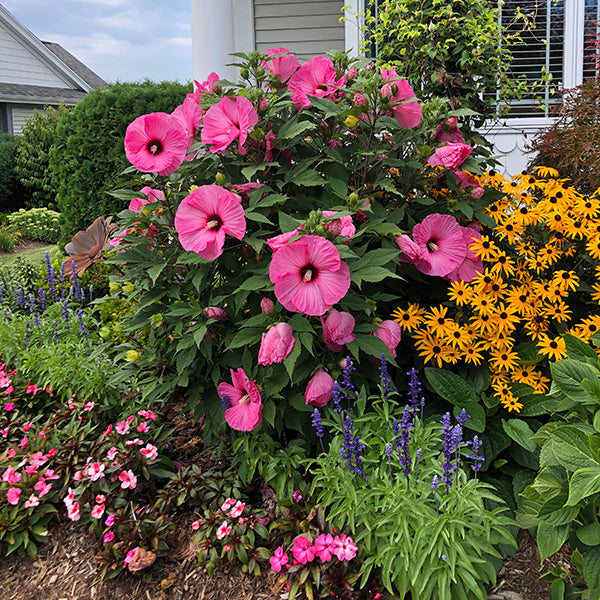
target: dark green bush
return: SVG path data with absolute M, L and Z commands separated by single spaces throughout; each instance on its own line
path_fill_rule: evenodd
M 24 198 L 24 193 L 15 170 L 15 157 L 19 143 L 19 138 L 7 133 L 0 133 L 0 211 L 11 212 L 23 206 Z
M 50 153 L 50 165 L 53 175 L 53 183 L 57 191 L 58 208 L 61 213 L 61 244 L 67 243 L 76 232 L 87 228 L 100 215 L 116 214 L 127 207 L 126 203 L 107 194 L 108 190 L 113 189 L 124 180 L 118 176 L 129 166 L 125 156 L 123 141 L 127 126 L 136 118 L 144 114 L 158 111 L 171 112 L 185 99 L 186 93 L 191 92 L 191 86 L 173 82 L 157 83 L 146 81 L 141 83 L 118 83 L 93 91 L 71 110 L 62 114 L 59 120 L 54 145 Z
M 35 111 L 33 116 L 26 123 L 22 131 L 22 137 L 17 151 L 15 171 L 25 191 L 25 208 L 45 207 L 56 211 L 56 190 L 53 184 L 49 163 L 50 150 L 53 144 L 59 117 L 69 109 L 62 105 L 57 108 L 47 107 L 44 112 Z
M 12 229 L 18 231 L 23 239 L 35 240 L 52 243 L 56 243 L 60 237 L 59 214 L 58 212 L 44 208 L 34 208 L 29 210 L 21 209 L 17 212 L 13 213 L 8 216 L 8 223 Z

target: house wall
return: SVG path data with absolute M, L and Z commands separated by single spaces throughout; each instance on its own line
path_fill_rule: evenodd
M 265 52 L 270 48 L 284 46 L 297 55 L 300 60 L 306 60 L 316 55 L 321 55 L 333 49 L 345 50 L 345 30 L 344 23 L 340 22 L 342 3 L 338 0 L 321 1 L 317 0 L 254 0 L 255 49 Z
M 31 105 L 13 105 L 10 109 L 12 116 L 12 131 L 13 135 L 22 135 L 22 130 L 27 120 L 33 116 L 36 109 L 39 111 L 43 111 L 43 107 Z
M 5 83 L 31 85 L 55 87 L 63 88 L 73 86 L 69 80 L 62 78 L 39 59 L 34 52 L 11 34 L 6 25 L 0 22 L 0 81 Z

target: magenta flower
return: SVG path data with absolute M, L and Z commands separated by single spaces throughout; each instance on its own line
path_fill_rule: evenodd
M 332 559 L 333 551 L 333 545 L 334 539 L 331 534 L 320 534 L 315 540 L 314 544 L 315 552 L 321 561 L 326 562 Z
M 352 560 L 356 556 L 357 550 L 357 546 L 351 537 L 350 537 L 343 534 L 339 536 L 336 536 L 333 542 L 333 552 L 339 560 Z
M 338 218 L 327 221 L 324 225 L 326 229 L 336 235 L 347 237 L 349 242 L 355 234 L 356 229 L 352 221 L 352 217 L 348 215 Z M 334 211 L 323 210 L 323 216 L 329 218 L 334 217 L 338 213 Z
M 103 541 L 104 543 L 108 543 L 112 542 L 115 538 L 115 536 L 113 532 L 111 531 L 109 531 L 105 533 L 103 537 Z
M 237 518 L 242 514 L 245 507 L 245 503 L 242 502 L 238 500 L 231 510 L 230 515 L 233 518 Z
M 175 117 L 186 133 L 187 147 L 191 147 L 194 143 L 195 135 L 201 124 L 203 114 L 203 110 L 192 97 L 186 97 L 183 103 L 177 107 L 175 109 L 171 114 Z M 188 161 L 193 158 L 193 154 L 186 157 Z
M 137 478 L 133 472 L 133 471 L 129 470 L 125 471 L 125 470 L 119 474 L 118 478 L 121 483 L 121 489 L 135 489 L 137 485 Z
M 261 309 L 264 314 L 269 315 L 273 314 L 275 310 L 275 307 L 273 301 L 266 297 L 263 297 L 260 303 Z
M 402 128 L 411 129 L 417 127 L 420 123 L 422 115 L 422 108 L 416 99 L 416 95 L 407 80 L 400 77 L 396 72 L 395 67 L 390 69 L 382 68 L 382 76 L 387 83 L 382 87 L 382 96 L 389 98 L 389 101 L 392 106 L 392 113 Z
M 219 396 L 223 401 L 227 401 L 230 407 L 225 412 L 225 419 L 229 426 L 239 431 L 250 431 L 256 428 L 260 424 L 263 405 L 259 391 L 253 380 L 251 382 L 242 368 L 238 368 L 237 373 L 231 368 L 231 377 L 233 385 L 223 382 L 218 385 L 217 391 Z
M 217 539 L 221 540 L 222 539 L 227 536 L 231 532 L 232 528 L 225 519 L 218 529 L 216 535 Z
M 446 119 L 436 127 L 433 137 L 436 140 L 441 143 L 464 143 L 464 138 L 458 126 L 458 118 L 454 116 Z
M 9 465 L 3 473 L 2 480 L 11 484 L 18 483 L 21 479 L 22 475 L 16 472 L 13 467 Z
M 267 56 L 271 57 L 277 54 L 287 53 L 286 54 L 267 61 L 263 61 L 263 65 L 272 75 L 277 77 L 281 83 L 286 83 L 298 68 L 301 65 L 295 55 L 290 52 L 287 48 L 279 47 L 280 48 L 268 49 L 267 52 Z
M 446 276 L 464 261 L 467 252 L 467 248 L 461 227 L 454 216 L 435 213 L 427 216 L 420 224 L 415 225 L 413 232 L 413 240 L 404 235 L 397 238 L 396 242 L 403 251 L 399 259 L 412 263 L 423 273 L 434 276 Z
M 372 335 L 382 340 L 388 348 L 392 357 L 396 358 L 396 348 L 401 339 L 401 329 L 399 324 L 393 320 L 387 320 L 377 323 L 378 329 L 372 332 Z
M 289 562 L 289 558 L 287 554 L 284 550 L 283 546 L 278 546 L 280 547 L 276 548 L 273 555 L 269 560 L 272 570 L 276 572 L 280 572 L 285 565 Z
M 296 538 L 292 547 L 291 551 L 297 563 L 304 564 L 313 560 L 315 556 L 315 549 L 310 540 L 305 536 L 301 536 Z
M 300 234 L 300 230 L 297 228 L 292 231 L 281 234 L 268 239 L 267 240 L 267 245 L 274 251 L 286 246 L 291 239 Z
M 462 143 L 454 143 L 450 142 L 445 146 L 438 148 L 429 158 L 427 162 L 432 166 L 442 166 L 449 169 L 456 169 L 463 163 L 473 150 L 472 146 Z
M 453 281 L 461 281 L 470 282 L 484 271 L 482 260 L 477 256 L 476 251 L 471 249 L 470 245 L 481 239 L 481 234 L 477 231 L 469 227 L 461 227 L 464 241 L 467 247 L 466 255 L 462 263 L 461 263 L 443 278 Z
M 247 152 L 243 146 L 247 138 L 249 130 L 258 123 L 258 115 L 251 102 L 246 97 L 223 97 L 219 103 L 209 108 L 204 117 L 204 123 L 201 138 L 203 143 L 209 145 L 211 153 L 220 153 L 225 151 L 234 140 L 238 139 L 238 152 L 243 155 Z
M 324 320 L 322 316 L 321 321 L 323 328 L 323 339 L 327 348 L 334 352 L 340 352 L 345 344 L 355 341 L 355 335 L 353 332 L 355 325 L 355 319 L 350 313 L 342 312 L 332 309 Z
M 336 87 L 340 87 L 344 85 L 346 81 L 345 77 L 337 78 L 337 74 L 331 60 L 321 56 L 316 56 L 306 62 L 293 74 L 288 83 L 288 88 L 292 93 L 291 100 L 299 111 L 301 108 L 311 106 L 311 102 L 308 96 L 330 98 L 336 94 Z
M 187 149 L 187 134 L 176 118 L 166 113 L 157 112 L 138 117 L 127 128 L 124 143 L 127 158 L 136 169 L 145 172 L 156 172 L 160 175 L 166 176 L 172 174 L 182 163 L 185 157 Z
M 289 324 L 281 322 L 262 334 L 262 338 L 258 358 L 258 363 L 262 365 L 269 365 L 283 362 L 293 349 L 295 344 L 295 339 L 293 333 L 293 328 Z
M 246 224 L 244 210 L 239 201 L 239 197 L 231 192 L 217 185 L 206 185 L 195 189 L 183 200 L 177 210 L 175 218 L 175 228 L 178 233 L 179 240 L 185 250 L 196 252 L 206 260 L 213 260 L 222 254 L 226 233 L 240 240 L 244 237 L 246 230 Z
M 209 319 L 213 319 L 219 322 L 226 322 L 229 318 L 227 313 L 223 308 L 212 306 L 210 306 L 202 310 L 202 315 Z
M 97 519 L 101 519 L 104 513 L 105 509 L 105 505 L 103 502 L 102 504 L 96 505 L 94 507 L 91 511 L 91 515 L 92 517 Z
M 147 443 L 145 447 L 140 449 L 140 453 L 149 461 L 158 459 L 158 448 L 150 443 Z
M 135 198 L 130 201 L 128 208 L 129 211 L 135 212 L 139 213 L 144 205 L 150 203 L 158 201 L 164 201 L 164 194 L 162 191 L 153 189 L 148 186 L 146 186 L 139 191 L 147 197 L 144 198 Z
M 288 310 L 295 312 L 301 312 L 314 316 L 322 315 L 345 296 L 350 286 L 350 274 L 348 266 L 340 258 L 338 250 L 333 243 L 319 236 L 305 235 L 274 252 L 269 269 L 269 276 L 274 285 L 275 294 L 280 303 Z
M 20 488 L 16 488 L 12 487 L 14 488 L 9 488 L 7 492 L 7 500 L 9 504 L 13 505 L 17 505 L 22 491 Z
M 318 369 L 308 383 L 305 392 L 305 404 L 310 406 L 321 407 L 325 406 L 331 399 L 333 395 L 334 380 L 324 369 Z

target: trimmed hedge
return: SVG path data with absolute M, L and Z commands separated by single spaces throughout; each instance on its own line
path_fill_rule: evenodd
M 15 171 L 15 158 L 18 146 L 20 141 L 18 137 L 7 133 L 0 133 L 0 212 L 11 212 L 17 210 L 23 206 L 24 198 L 24 191 L 22 186 Z
M 145 81 L 140 83 L 117 83 L 91 92 L 71 110 L 61 115 L 58 124 L 54 144 L 50 153 L 50 166 L 53 176 L 53 183 L 57 191 L 58 210 L 61 214 L 61 244 L 66 244 L 77 231 L 86 229 L 98 216 L 115 214 L 126 208 L 126 203 L 107 194 L 107 190 L 116 189 L 123 180 L 120 175 L 130 165 L 126 159 L 123 145 L 126 128 L 136 118 L 144 114 L 161 111 L 170 113 L 184 100 L 186 94 L 192 91 L 192 86 L 173 82 L 160 82 Z

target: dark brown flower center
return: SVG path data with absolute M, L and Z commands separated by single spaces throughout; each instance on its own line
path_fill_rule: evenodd
M 310 282 L 315 280 L 318 274 L 318 269 L 310 263 L 301 269 L 300 273 L 302 278 L 304 282 Z
M 437 240 L 433 238 L 428 241 L 426 245 L 429 251 L 432 252 L 437 252 L 439 249 L 438 240 Z
M 160 154 L 163 150 L 163 145 L 161 141 L 159 140 L 154 139 L 149 141 L 146 147 L 148 151 L 149 152 L 154 155 L 156 155 Z
M 217 231 L 222 227 L 223 223 L 222 219 L 217 215 L 211 215 L 208 219 L 207 221 L 206 228 L 212 231 Z

